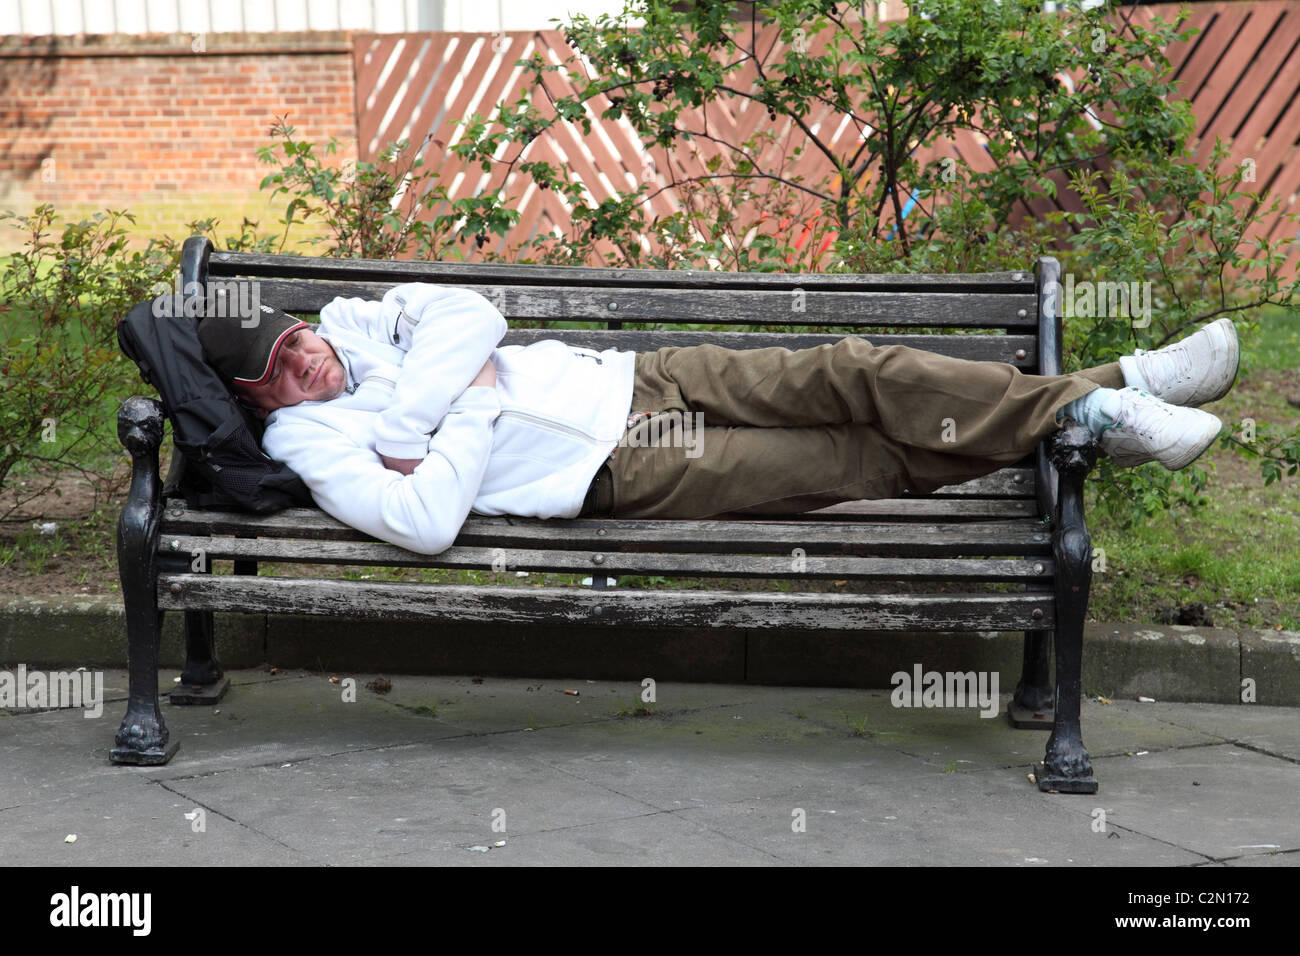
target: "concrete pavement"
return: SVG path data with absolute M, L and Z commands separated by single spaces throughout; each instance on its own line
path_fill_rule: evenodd
M 1300 709 L 1252 704 L 1085 702 L 1083 733 L 1102 789 L 1096 796 L 1044 795 L 1027 779 L 1033 761 L 1041 759 L 1048 732 L 1013 730 L 1002 717 L 982 720 L 975 709 L 907 709 L 891 706 L 889 691 L 657 682 L 654 705 L 643 704 L 638 681 L 396 676 L 387 695 L 366 689 L 370 674 L 251 669 L 232 671 L 231 693 L 215 707 L 165 707 L 165 720 L 182 749 L 164 768 L 109 766 L 106 754 L 125 707 L 125 671 L 105 671 L 109 699 L 97 720 L 72 709 L 0 714 L 0 859 L 11 865 L 688 865 L 1294 866 L 1300 863 Z

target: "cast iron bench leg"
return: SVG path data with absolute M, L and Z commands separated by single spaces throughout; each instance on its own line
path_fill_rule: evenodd
M 185 611 L 184 615 L 186 638 L 186 661 L 180 676 L 180 681 L 168 696 L 172 705 L 214 704 L 222 700 L 230 685 L 215 653 L 214 620 L 213 611 Z M 160 570 L 184 573 L 211 573 L 211 562 L 206 555 L 186 553 L 172 554 L 165 545 L 160 560 Z M 175 505 L 167 504 L 164 509 L 173 511 L 172 517 L 180 517 L 184 512 L 183 503 L 178 501 Z M 239 561 L 235 569 L 239 573 Z
M 1067 422 L 1052 440 L 1052 460 L 1060 476 L 1057 527 L 1053 544 L 1057 563 L 1056 642 L 1056 676 L 1057 680 L 1055 720 L 1043 763 L 1034 766 L 1040 791 L 1094 794 L 1099 789 L 1082 739 L 1080 721 L 1082 640 L 1091 579 L 1091 544 L 1083 513 L 1083 481 L 1096 462 L 1097 447 L 1088 429 L 1074 422 Z
M 213 611 L 185 611 L 185 622 L 187 655 L 180 682 L 168 697 L 172 705 L 192 705 L 217 703 L 223 698 L 230 685 L 229 679 L 225 676 L 215 651 Z
M 1008 707 L 1008 718 L 1011 724 L 1018 729 L 1050 730 L 1054 725 L 1054 693 L 1050 679 L 1051 632 L 1026 631 L 1025 635 L 1022 674 Z
M 156 765 L 166 763 L 179 746 L 171 742 L 158 705 L 158 653 L 163 614 L 157 608 L 157 541 L 161 515 L 158 451 L 163 435 L 163 411 L 157 401 L 136 396 L 128 399 L 118 413 L 118 436 L 132 457 L 132 477 L 128 497 L 118 522 L 117 549 L 129 643 L 129 697 L 127 709 L 109 757 L 113 763 Z

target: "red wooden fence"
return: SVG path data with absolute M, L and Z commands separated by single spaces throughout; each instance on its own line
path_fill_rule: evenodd
M 451 153 L 470 114 L 490 115 L 499 100 L 515 101 L 525 76 L 514 64 L 537 53 L 554 65 L 568 62 L 573 52 L 557 30 L 502 34 L 357 34 L 354 44 L 359 158 L 372 160 L 387 143 L 405 138 L 416 146 L 454 200 L 503 186 L 521 215 L 518 226 L 502 241 L 487 246 L 502 252 L 537 234 L 567 229 L 570 220 L 563 199 L 552 190 L 538 190 L 529 178 L 464 163 Z M 1167 51 L 1181 95 L 1191 100 L 1196 115 L 1198 156 L 1207 157 L 1217 135 L 1233 142 L 1226 165 L 1245 166 L 1255 178 L 1243 188 L 1282 197 L 1282 209 L 1261 221 L 1254 234 L 1279 239 L 1296 235 L 1296 227 L 1281 214 L 1300 211 L 1300 96 L 1300 4 L 1291 0 L 1262 0 L 1250 3 L 1193 4 L 1190 23 L 1202 32 Z M 661 188 L 649 203 L 652 214 L 668 214 L 680 207 L 671 182 L 703 173 L 711 156 L 726 152 L 716 144 L 699 138 L 671 150 L 645 148 L 627 121 L 599 119 L 609 104 L 602 96 L 587 105 L 593 129 L 589 136 L 567 123 L 529 145 L 526 158 L 569 167 L 597 202 L 646 181 Z M 725 142 L 740 142 L 761 128 L 778 134 L 764 161 L 807 140 L 798 129 L 771 123 L 763 105 L 737 96 L 710 106 L 707 114 L 687 117 L 690 128 L 707 128 Z M 837 154 L 863 134 L 853 122 L 827 105 L 810 112 L 805 121 Z M 965 131 L 918 156 L 923 162 L 952 155 L 978 171 L 992 167 L 981 136 Z M 833 170 L 820 151 L 807 148 L 784 164 L 783 174 L 812 184 L 825 179 Z M 1144 24 L 1156 16 L 1173 21 L 1178 5 L 1155 5 L 1123 11 Z M 1023 213 L 1040 214 L 1054 208 L 1078 209 L 1077 199 L 1063 189 L 1058 200 L 1039 200 Z M 568 95 L 574 88 L 564 72 L 552 72 L 546 80 L 554 96 Z M 781 44 L 773 26 L 760 35 L 759 50 Z M 533 105 L 545 112 L 545 94 L 534 89 Z M 1293 275 L 1300 260 L 1299 249 L 1288 262 Z M 736 83 L 754 79 L 753 66 Z

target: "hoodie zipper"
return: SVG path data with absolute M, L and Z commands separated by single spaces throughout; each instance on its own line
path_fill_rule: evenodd
M 524 412 L 515 410 L 502 410 L 498 418 L 511 418 L 528 422 L 545 429 L 558 432 L 578 438 L 590 444 L 600 444 L 599 440 L 592 435 L 579 429 Z

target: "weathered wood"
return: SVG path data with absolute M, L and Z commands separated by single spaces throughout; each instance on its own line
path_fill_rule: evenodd
M 497 624 L 567 623 L 602 626 L 706 627 L 884 630 L 1036 630 L 1052 620 L 1053 602 L 1049 594 L 785 594 L 776 592 L 591 590 L 576 588 L 545 588 L 437 585 L 339 580 L 306 580 L 217 575 L 159 575 L 158 602 L 162 610 L 207 609 L 251 613 L 292 613 L 317 615 L 474 621 Z
M 549 339 L 558 339 L 571 346 L 601 350 L 613 347 L 625 351 L 649 352 L 666 347 L 686 347 L 703 344 L 713 344 L 736 350 L 780 347 L 797 350 L 835 343 L 848 336 L 836 334 L 763 332 L 729 332 L 562 329 L 511 329 L 505 336 L 502 345 L 526 345 Z M 878 334 L 872 333 L 859 336 L 877 347 L 900 345 L 972 361 L 995 361 L 1011 364 L 1026 372 L 1037 373 L 1038 363 L 1035 337 L 1026 335 L 992 335 Z
M 1036 518 L 1038 514 L 1036 502 L 1022 499 L 986 499 L 966 496 L 942 499 L 930 498 L 865 500 L 841 503 L 799 515 L 800 519 L 827 518 L 842 520 L 853 518 L 872 518 L 896 521 L 916 521 L 937 519 L 947 521 L 982 520 L 1016 518 Z
M 473 285 L 580 286 L 601 289 L 629 289 L 682 288 L 733 290 L 787 290 L 914 292 L 945 290 L 986 294 L 1031 293 L 1034 283 L 1031 271 L 963 274 L 838 274 L 722 272 L 587 267 L 318 258 L 268 254 L 212 251 L 208 268 L 211 276 L 242 276 L 281 279 L 311 279 L 393 283 L 417 281 Z
M 1034 497 L 1032 470 L 1025 468 L 1012 468 L 978 479 L 941 489 L 933 495 L 843 503 L 798 516 L 801 521 L 832 516 L 850 517 L 857 515 L 906 520 L 922 517 L 932 517 L 953 520 L 984 518 L 1036 517 L 1033 505 L 1024 500 Z M 367 540 L 366 536 L 315 508 L 289 509 L 258 519 L 244 513 L 215 510 L 190 511 L 181 499 L 168 502 L 163 528 L 167 530 L 224 534 L 245 533 L 285 535 L 302 526 L 304 536 L 314 538 L 327 537 L 342 540 Z M 506 523 L 513 519 L 481 519 Z M 184 519 L 180 524 L 172 524 L 178 518 Z
M 796 547 L 808 554 L 823 553 L 884 557 L 1030 556 L 1050 552 L 1049 534 L 1040 521 L 1022 520 L 952 523 L 855 523 L 788 521 L 765 521 L 588 519 L 554 520 L 470 517 L 454 545 L 494 548 L 556 547 L 605 551 L 652 551 L 718 553 L 790 554 Z M 288 509 L 277 514 L 257 517 L 231 512 L 183 511 L 170 507 L 165 512 L 161 547 L 168 548 L 180 533 L 217 534 L 255 534 L 266 537 L 353 541 L 374 539 L 312 509 Z
M 930 500 L 966 496 L 996 498 L 1014 498 L 1035 497 L 1035 483 L 1033 469 L 1026 467 L 1016 467 L 1007 469 L 960 484 L 943 487 L 930 495 L 914 497 L 920 500 Z
M 1036 560 L 967 559 L 904 559 L 806 555 L 694 554 L 576 550 L 453 547 L 435 556 L 423 556 L 386 543 L 317 541 L 300 539 L 258 539 L 177 535 L 168 537 L 166 548 L 185 555 L 201 552 L 209 560 L 255 559 L 259 562 L 449 568 L 478 570 L 661 575 L 692 577 L 733 577 L 737 578 L 887 580 L 996 582 L 1026 580 L 1050 580 L 1055 566 L 1046 556 Z
M 1037 320 L 1032 288 L 1019 295 L 991 295 L 957 290 L 941 292 L 854 291 L 799 288 L 790 291 L 710 288 L 599 289 L 583 286 L 468 285 L 460 281 L 442 284 L 474 289 L 487 297 L 507 319 L 588 322 L 637 322 L 716 325 L 930 327 L 1033 329 Z M 394 284 L 327 281 L 308 283 L 263 278 L 257 288 L 257 300 L 292 313 L 315 313 L 338 296 L 377 300 Z

